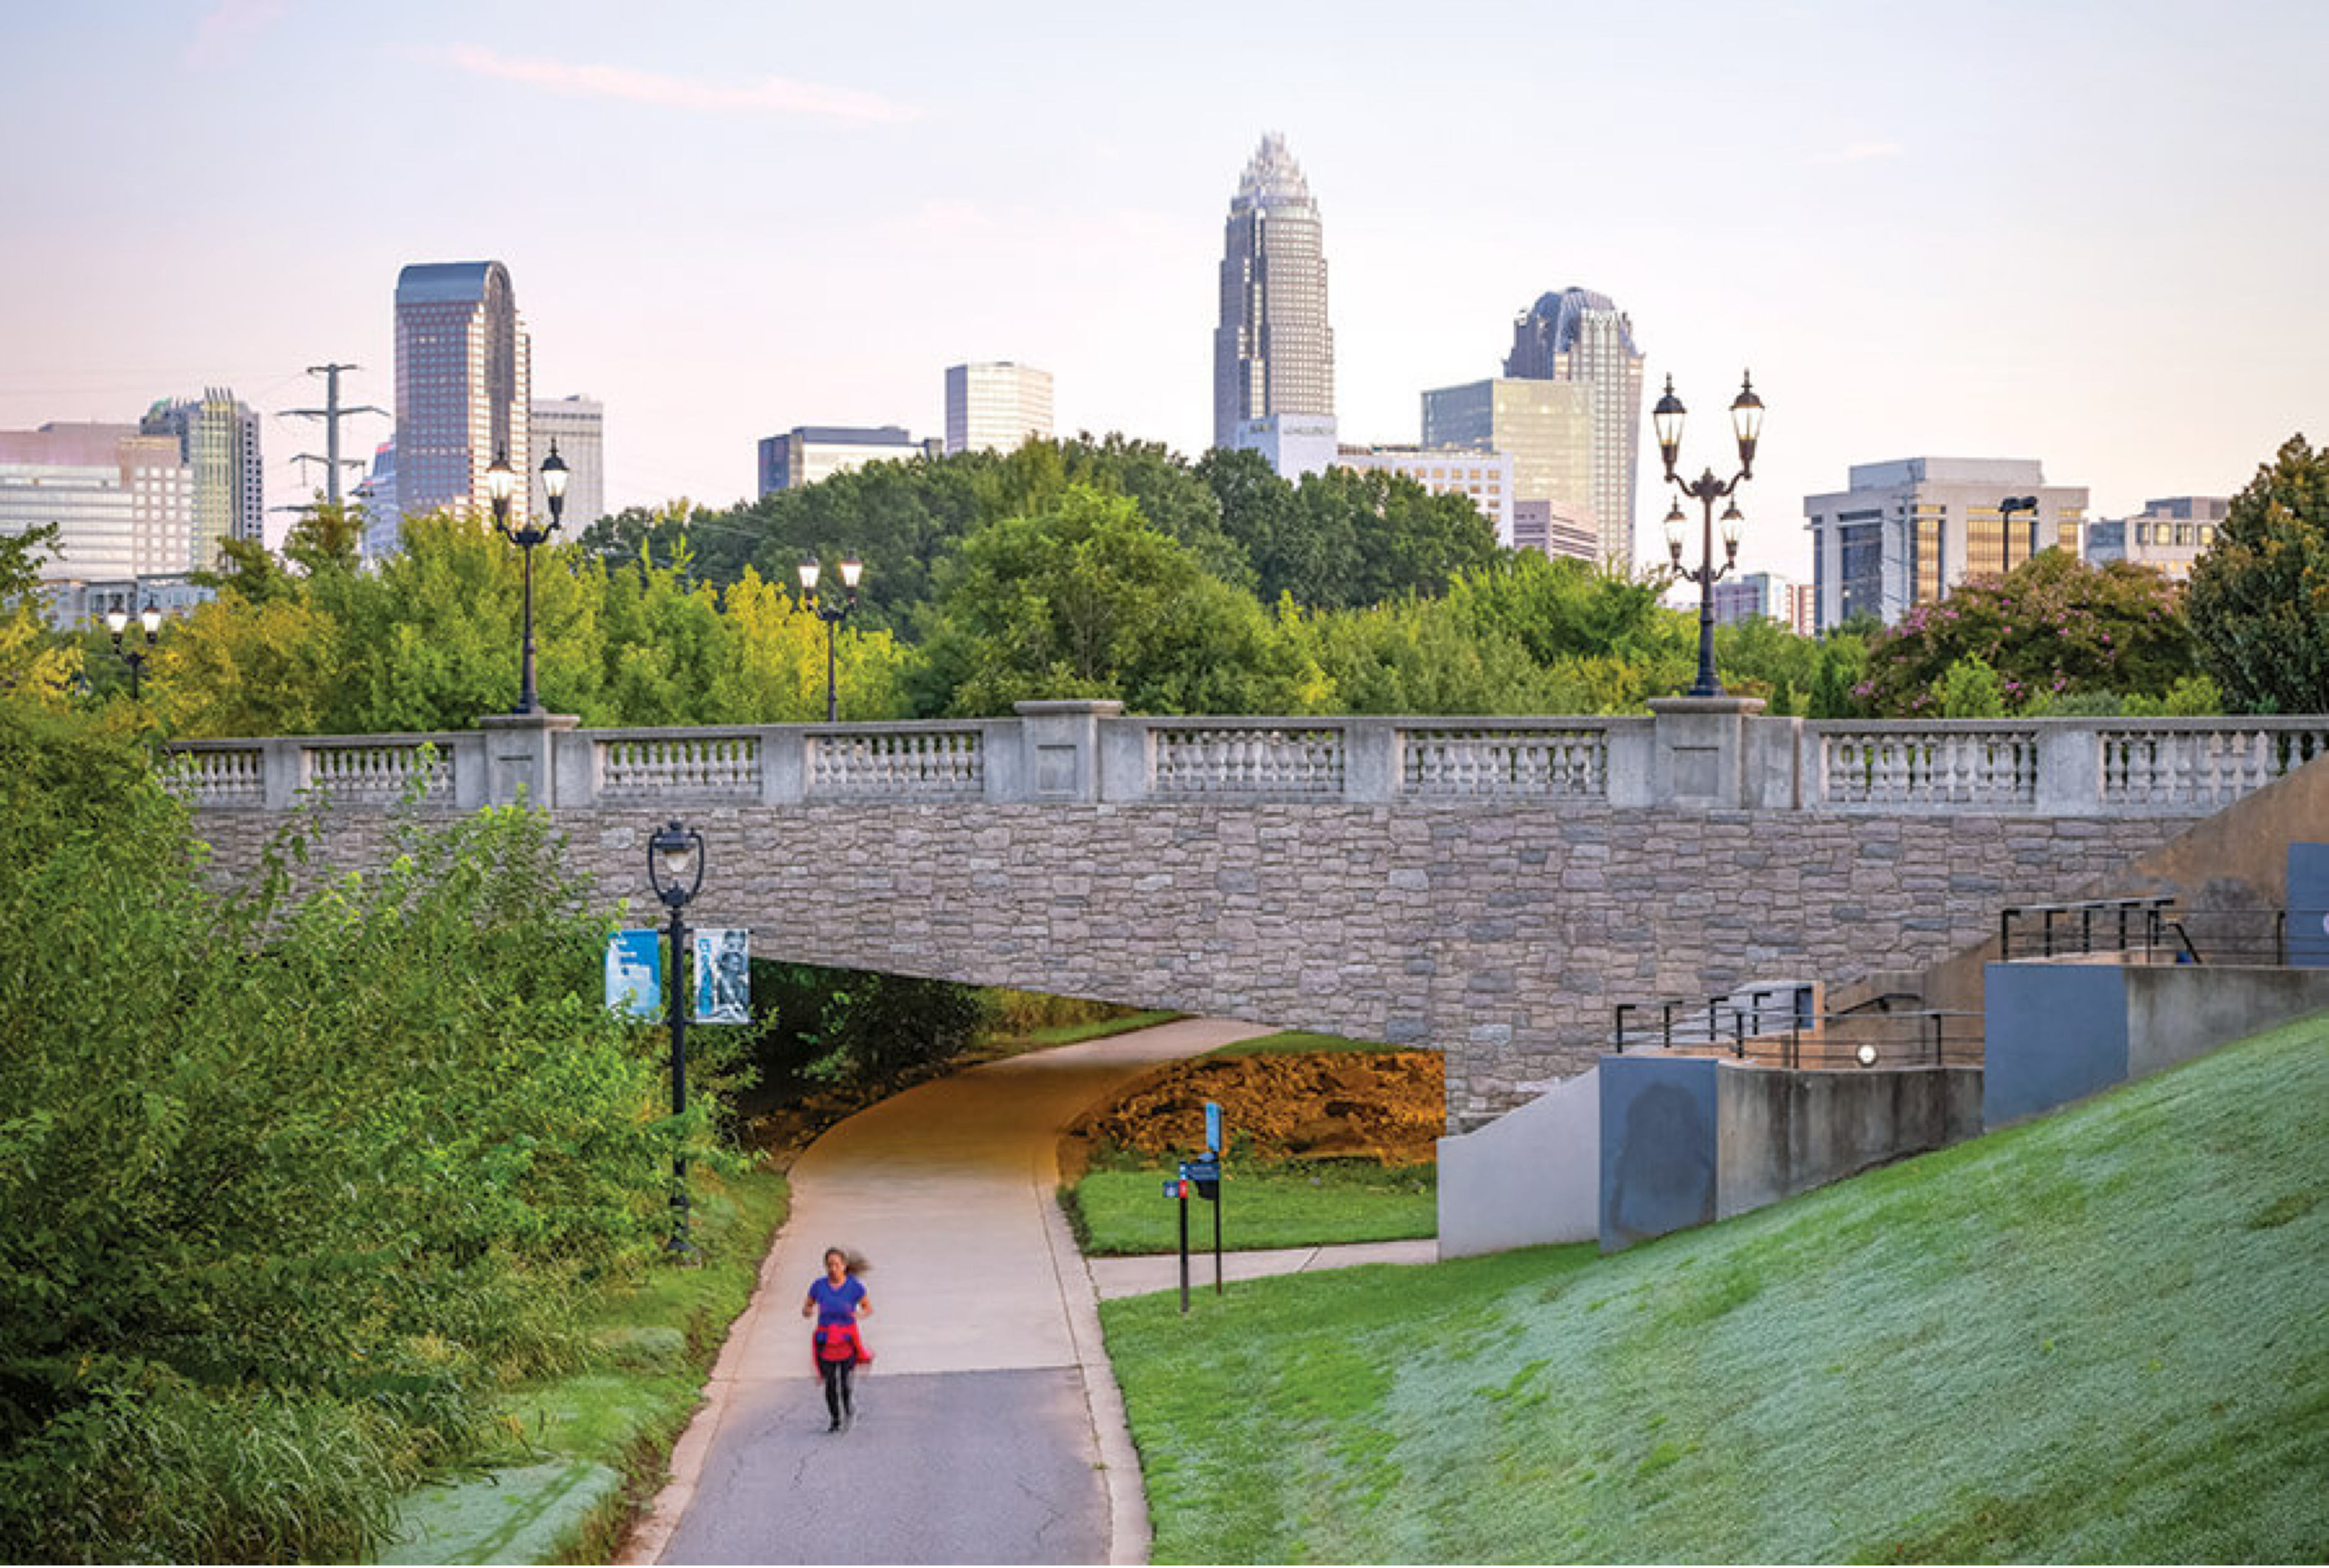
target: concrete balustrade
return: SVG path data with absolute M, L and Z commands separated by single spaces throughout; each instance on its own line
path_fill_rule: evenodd
M 356 805 L 391 802 L 417 789 L 422 803 L 464 809 L 521 800 L 561 810 L 722 801 L 771 805 L 866 801 L 1022 804 L 1263 801 L 1377 804 L 1598 802 L 1611 807 L 2070 817 L 2206 814 L 2259 789 L 2329 751 L 2329 717 L 2150 720 L 2061 719 L 1877 723 L 1768 717 L 1753 698 L 1656 700 L 1649 718 L 1129 717 L 1110 702 L 1023 703 L 1013 719 L 854 724 L 588 730 L 563 715 L 494 716 L 477 732 L 192 741 L 172 746 L 176 787 L 197 809 L 288 809 L 304 791 Z

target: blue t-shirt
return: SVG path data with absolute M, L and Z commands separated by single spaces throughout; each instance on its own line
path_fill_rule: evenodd
M 866 1295 L 866 1288 L 854 1278 L 849 1278 L 837 1289 L 828 1278 L 820 1276 L 811 1286 L 809 1295 L 818 1307 L 818 1326 L 848 1323 L 854 1320 L 858 1305 Z

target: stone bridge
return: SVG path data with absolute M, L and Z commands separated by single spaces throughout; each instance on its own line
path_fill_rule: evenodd
M 708 870 L 693 921 L 752 927 L 760 956 L 1086 997 L 1425 1045 L 1447 1053 L 1450 1127 L 1470 1128 L 1592 1062 L 1608 1041 L 1612 1005 L 1783 978 L 1841 981 L 1932 963 L 1993 933 L 2000 907 L 2117 890 L 2131 860 L 2329 749 L 2329 720 L 2036 720 L 1882 723 L 1764 717 L 1754 701 L 1670 699 L 1637 719 L 1138 718 L 1102 703 L 1023 704 L 1015 719 L 881 724 L 589 731 L 561 716 L 491 718 L 478 732 L 199 741 L 175 746 L 175 779 L 227 877 L 240 873 L 295 805 L 316 802 L 322 864 L 360 868 L 379 856 L 392 808 L 449 813 L 521 799 L 552 810 L 576 862 L 643 924 L 661 915 L 646 884 L 646 840 L 669 817 L 704 831 Z

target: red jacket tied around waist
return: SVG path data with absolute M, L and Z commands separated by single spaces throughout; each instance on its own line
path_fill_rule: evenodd
M 813 1370 L 819 1370 L 822 1363 L 844 1361 L 869 1364 L 873 1358 L 854 1322 L 821 1324 L 812 1332 Z

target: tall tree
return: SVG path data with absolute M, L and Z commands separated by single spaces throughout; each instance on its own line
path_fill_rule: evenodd
M 915 682 L 920 711 L 967 715 L 1005 713 L 1017 700 L 1079 696 L 1121 699 L 1136 711 L 1152 713 L 1243 713 L 1280 711 L 1296 698 L 1301 685 L 1266 616 L 1249 595 L 1209 574 L 1193 551 L 1148 524 L 1134 501 L 1070 484 L 1056 507 L 1032 516 L 1004 518 L 980 528 L 938 571 L 938 593 L 924 619 L 924 659 Z
M 2329 446 L 2314 449 L 2300 433 L 2292 437 L 2233 500 L 2213 546 L 2198 559 L 2190 583 L 2189 613 L 2205 666 L 2237 712 L 2329 713 Z

